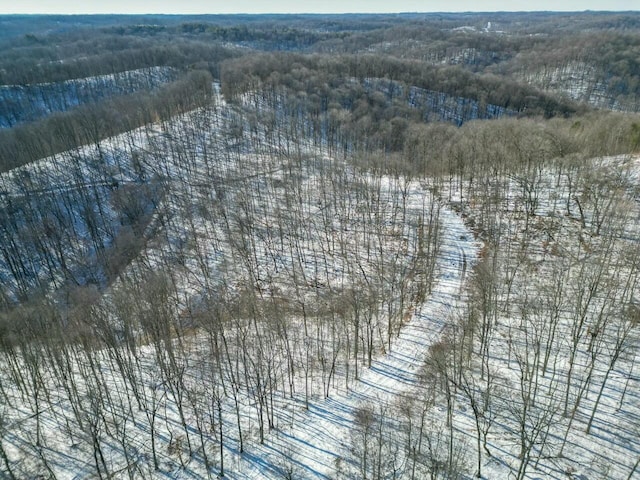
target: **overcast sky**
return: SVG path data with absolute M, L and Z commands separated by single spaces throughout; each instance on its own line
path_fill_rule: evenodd
M 381 13 L 392 12 L 449 12 L 472 11 L 516 11 L 549 10 L 572 11 L 595 10 L 637 10 L 640 6 L 638 0 L 448 0 L 285 0 L 159 0 L 152 1 L 144 0 L 0 0 L 0 13 L 60 13 L 64 14 L 81 13 L 183 13 L 187 14 L 202 13 L 212 14 L 227 13 L 336 13 L 359 12 Z

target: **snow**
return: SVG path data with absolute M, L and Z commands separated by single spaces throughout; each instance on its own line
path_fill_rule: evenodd
M 259 456 L 266 464 L 277 465 L 288 462 L 297 466 L 296 472 L 301 478 L 318 479 L 336 478 L 336 464 L 338 459 L 350 458 L 350 435 L 356 423 L 354 418 L 358 409 L 372 405 L 383 405 L 392 406 L 404 397 L 418 396 L 420 372 L 431 346 L 438 341 L 443 328 L 458 314 L 465 299 L 464 288 L 467 268 L 472 269 L 479 249 L 479 245 L 457 215 L 448 209 L 443 209 L 441 213 L 444 227 L 442 252 L 438 262 L 438 277 L 428 300 L 416 307 L 409 322 L 402 329 L 398 338 L 393 341 L 392 350 L 373 361 L 372 365 L 364 371 L 355 385 L 347 390 L 323 400 L 311 401 L 308 410 L 298 410 L 293 413 L 290 425 L 281 426 L 275 434 L 270 437 L 264 446 L 257 446 L 253 454 Z M 239 474 L 230 478 L 281 478 L 281 473 L 276 469 L 253 469 L 245 475 Z M 397 473 L 400 479 L 407 474 L 409 463 L 405 461 L 404 466 Z M 393 409 L 398 407 L 390 407 L 389 415 L 393 416 Z
M 595 107 L 617 111 L 638 111 L 639 107 L 638 103 L 631 100 L 627 101 L 623 104 L 612 96 L 608 89 L 604 74 L 594 66 L 584 61 L 571 61 L 561 66 L 546 66 L 538 71 L 525 74 L 524 80 L 534 85 L 547 90 L 560 93 L 574 100 L 583 101 Z
M 9 128 L 17 124 L 38 119 L 55 112 L 63 112 L 79 105 L 95 102 L 102 99 L 116 95 L 132 93 L 141 90 L 151 90 L 171 81 L 176 77 L 176 71 L 170 67 L 159 66 L 148 68 L 132 70 L 110 74 L 63 81 L 55 83 L 45 83 L 22 85 L 0 85 L 0 128 Z
M 469 402 L 460 389 L 452 394 L 452 425 L 447 425 L 447 407 L 433 363 L 469 311 L 476 266 L 488 252 L 461 218 L 481 224 L 480 202 L 466 202 L 470 192 L 457 189 L 465 182 L 453 182 L 436 197 L 429 179 L 411 180 L 362 172 L 310 143 L 282 145 L 276 134 L 252 129 L 245 124 L 240 107 L 227 105 L 218 96 L 217 107 L 190 112 L 160 126 L 151 126 L 102 142 L 101 149 L 108 163 L 133 143 L 148 174 L 161 176 L 171 190 L 160 203 L 168 214 L 163 227 L 105 293 L 106 308 L 95 324 L 78 324 L 95 335 L 104 334 L 98 320 L 117 323 L 131 317 L 172 317 L 177 323 L 208 306 L 206 282 L 215 279 L 214 292 L 227 294 L 240 313 L 226 318 L 226 340 L 247 380 L 233 380 L 227 368 L 218 374 L 210 335 L 201 327 L 169 342 L 153 342 L 147 325 L 134 326 L 141 339 L 129 345 L 119 329 L 115 349 L 94 351 L 77 346 L 62 354 L 70 363 L 56 366 L 78 382 L 83 415 L 91 415 L 92 399 L 109 396 L 112 406 L 104 409 L 101 439 L 107 463 L 124 479 L 125 452 L 136 465 L 134 475 L 197 478 L 214 475 L 219 467 L 217 428 L 204 429 L 203 445 L 213 466 L 207 472 L 200 447 L 190 458 L 185 444 L 188 434 L 197 445 L 197 421 L 220 422 L 212 408 L 214 399 L 222 395 L 225 477 L 235 479 L 290 478 L 362 478 L 364 445 L 381 453 L 378 465 L 382 478 L 412 478 L 416 429 L 423 428 L 435 461 L 446 447 L 449 432 L 453 432 L 457 458 L 468 478 L 475 468 L 475 423 Z M 507 239 L 502 254 L 495 331 L 489 345 L 488 366 L 495 378 L 496 395 L 488 445 L 494 456 L 482 458 L 483 478 L 509 478 L 518 466 L 518 399 L 524 343 L 529 329 L 546 321 L 546 310 L 533 310 L 524 317 L 523 301 L 547 303 L 542 289 L 551 278 L 563 282 L 592 279 L 580 269 L 580 262 L 562 263 L 564 259 L 588 259 L 601 240 L 595 231 L 599 213 L 579 191 L 572 194 L 584 202 L 584 229 L 579 228 L 576 205 L 571 216 L 563 212 L 569 186 L 544 168 L 535 173 L 535 212 L 528 216 L 527 178 L 505 178 L 507 197 L 499 207 L 496 221 Z M 565 389 L 570 305 L 562 304 L 562 333 L 552 342 L 558 376 L 541 376 L 539 388 L 556 393 L 540 396 L 537 413 L 552 405 L 548 446 L 533 447 L 540 460 L 531 465 L 525 478 L 625 478 L 640 451 L 634 425 L 640 412 L 635 349 L 627 351 L 610 375 L 590 436 L 583 431 L 607 370 L 602 361 L 596 364 L 562 456 L 555 454 L 569 419 L 561 414 L 559 391 Z M 319 340 L 344 341 L 342 329 L 334 337 L 306 334 L 301 312 L 278 305 L 310 304 L 341 288 L 361 288 L 355 280 L 372 275 L 377 262 L 386 268 L 393 262 L 410 265 L 416 260 L 418 226 L 430 206 L 439 206 L 440 240 L 431 292 L 402 311 L 403 326 L 388 347 L 378 339 L 370 367 L 363 359 L 355 381 L 353 365 L 347 370 L 341 353 L 331 380 L 319 366 L 332 351 Z M 31 385 L 6 392 L 11 402 L 1 407 L 5 428 L 2 442 L 14 464 L 25 475 L 44 470 L 34 438 L 38 421 L 51 468 L 59 479 L 86 478 L 94 473 L 90 429 L 74 430 L 76 420 L 60 372 L 48 370 Z M 38 181 L 33 187 L 44 196 L 65 187 L 67 169 L 80 160 L 80 177 L 89 177 L 96 149 L 86 147 L 24 168 Z M 278 387 L 272 400 L 274 426 L 259 441 L 259 388 L 252 383 L 262 365 L 249 363 L 241 355 L 260 341 L 273 342 L 273 358 L 260 358 L 274 370 Z M 171 267 L 174 273 L 168 313 L 135 280 L 147 272 Z M 593 161 L 594 172 L 624 171 L 630 197 L 640 175 L 640 158 L 617 157 Z M 256 258 L 246 259 L 228 242 L 242 227 L 243 214 L 252 215 Z M 176 360 L 184 373 L 182 390 L 161 381 L 171 345 L 185 354 Z M 625 230 L 615 256 L 636 245 L 637 198 L 627 204 Z M 374 199 L 378 202 L 382 235 L 369 236 L 357 214 Z M 259 317 L 268 319 L 257 333 L 242 296 L 254 284 L 262 289 L 255 306 Z M 322 196 L 334 173 L 345 181 L 342 207 Z M 573 381 L 581 380 L 589 369 L 588 340 L 581 339 Z M 28 372 L 30 364 L 5 356 L 0 378 L 5 386 L 12 371 Z M 158 443 L 160 471 L 154 471 L 150 451 L 151 420 L 148 412 L 156 406 L 155 438 Z M 2 176 L 8 197 L 24 195 L 16 186 L 17 171 Z M 133 182 L 137 176 L 124 155 L 117 178 Z M 138 400 L 118 361 L 131 369 L 143 392 Z M 292 347 L 297 376 L 287 385 L 286 349 Z M 395 213 L 400 193 L 405 191 L 407 219 L 403 224 Z M 132 310 L 120 311 L 118 302 L 128 294 L 137 298 Z M 280 220 L 289 222 L 291 229 L 281 240 L 273 228 Z M 482 393 L 476 357 L 471 359 L 473 385 Z M 176 402 L 190 403 L 184 430 Z M 45 392 L 51 386 L 45 409 L 32 394 Z M 221 205 L 234 214 L 225 225 L 218 214 Z M 244 452 L 240 452 L 236 418 L 244 430 Z M 162 276 L 156 276 L 152 294 L 163 294 Z M 293 272 L 305 279 L 294 288 L 287 280 Z M 289 345 L 272 332 L 285 325 Z M 301 368 L 313 359 L 308 386 Z M 607 300 L 598 296 L 589 311 L 596 311 Z M 244 107 L 267 107 L 246 97 Z M 230 132 L 233 125 L 244 133 L 234 141 Z M 250 140 L 259 140 L 261 150 L 248 148 Z M 364 262 L 367 241 L 373 260 Z M 518 256 L 519 248 L 527 248 L 526 262 Z M 419 467 L 415 478 L 424 478 L 428 471 Z M 302 206 L 285 208 L 293 197 Z M 247 278 L 248 261 L 256 278 Z M 33 359 L 43 352 L 34 345 Z M 605 340 L 617 333 L 607 329 Z M 382 245 L 382 258 L 374 257 Z
M 430 122 L 440 121 L 453 123 L 459 126 L 466 122 L 481 119 L 492 119 L 519 115 L 517 111 L 494 104 L 483 104 L 475 99 L 455 96 L 445 93 L 412 86 L 406 88 L 399 82 L 387 79 L 371 78 L 364 81 L 364 88 L 369 92 L 383 92 L 388 99 L 397 98 L 405 98 L 410 106 L 421 111 L 425 121 Z M 460 53 L 462 58 L 473 57 L 475 51 L 470 50 Z

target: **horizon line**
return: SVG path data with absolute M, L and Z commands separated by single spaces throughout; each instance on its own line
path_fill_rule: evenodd
M 75 13 L 61 12 L 20 12 L 4 13 L 0 12 L 0 16 L 112 16 L 116 15 L 129 16 L 139 15 L 142 16 L 154 15 L 159 16 L 247 16 L 280 15 L 284 16 L 291 15 L 331 15 L 335 16 L 346 15 L 409 15 L 432 14 L 478 14 L 491 13 L 496 14 L 505 13 L 522 14 L 545 13 L 559 13 L 557 14 L 570 13 L 576 14 L 585 13 L 625 13 L 640 14 L 640 10 L 601 10 L 585 9 L 583 10 L 470 10 L 448 11 L 429 11 L 367 12 L 276 12 L 224 12 L 226 13 L 188 12 L 79 12 Z

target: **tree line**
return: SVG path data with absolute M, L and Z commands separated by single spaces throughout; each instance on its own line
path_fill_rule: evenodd
M 84 145 L 98 142 L 111 136 L 154 122 L 166 120 L 179 113 L 191 110 L 208 102 L 212 92 L 212 78 L 207 71 L 193 70 L 176 81 L 161 87 L 154 92 L 142 92 L 111 98 L 95 104 L 83 105 L 66 112 L 55 113 L 41 120 L 0 131 L 0 147 L 1 171 L 7 171 L 34 161 Z

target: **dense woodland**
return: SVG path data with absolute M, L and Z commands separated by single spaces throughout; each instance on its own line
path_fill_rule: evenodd
M 341 15 L 0 17 L 0 340 L 0 478 L 308 478 L 381 479 L 546 478 L 633 479 L 640 474 L 640 372 L 637 365 L 640 313 L 640 115 L 640 13 L 586 13 Z

